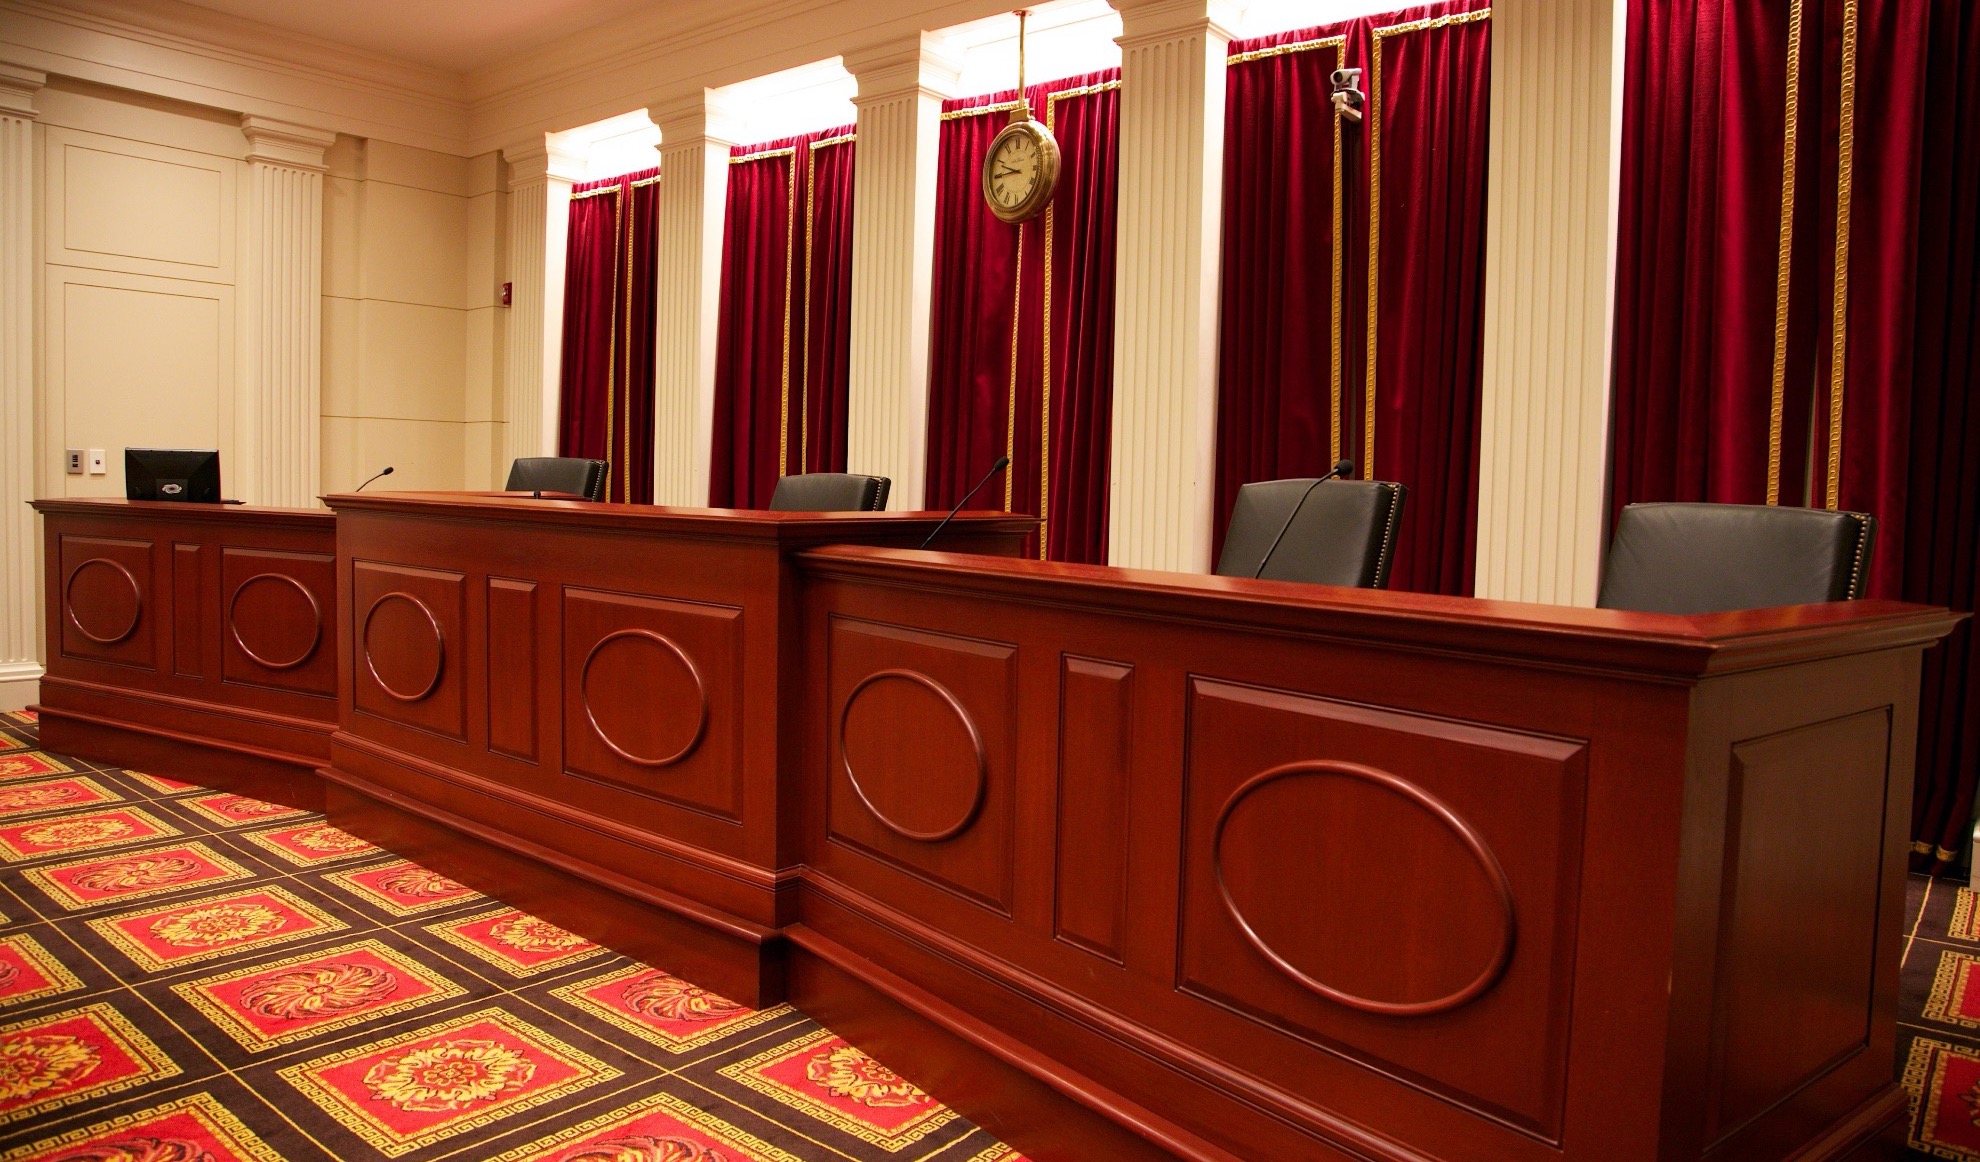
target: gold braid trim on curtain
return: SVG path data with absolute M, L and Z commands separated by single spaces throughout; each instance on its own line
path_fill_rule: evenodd
M 1828 510 L 1838 509 L 1843 431 L 1842 427 L 1846 373 L 1848 287 L 1858 33 L 1859 0 L 1844 0 L 1844 18 L 1840 71 L 1840 112 L 1838 154 L 1837 206 L 1828 435 L 1828 465 L 1825 502 Z
M 1332 232 L 1330 238 L 1331 285 L 1330 364 L 1331 460 L 1338 463 L 1342 455 L 1343 365 L 1343 318 L 1344 268 L 1342 240 L 1344 225 L 1344 146 L 1341 114 L 1334 113 L 1332 140 Z M 1345 34 L 1257 49 L 1227 57 L 1227 67 L 1302 51 L 1327 48 L 1335 49 L 1335 70 L 1345 67 Z
M 1775 338 L 1772 367 L 1766 504 L 1779 504 L 1789 317 L 1790 284 L 1795 198 L 1801 55 L 1804 0 L 1791 0 L 1786 68 L 1786 95 L 1783 149 L 1783 168 L 1781 213 L 1777 267 Z
M 818 151 L 825 148 L 853 142 L 857 134 L 850 133 L 813 141 L 809 145 L 805 175 L 805 235 L 804 302 L 801 327 L 800 386 L 800 471 L 808 471 L 810 364 L 811 281 L 815 224 L 815 170 Z
M 1044 560 L 1048 553 L 1052 376 L 1051 367 L 1053 252 L 1055 232 L 1055 199 L 1047 204 L 1044 218 L 1041 368 L 1042 372 L 1040 457 L 1040 524 L 1038 540 L 1038 558 Z M 1050 93 L 1046 101 L 1046 128 L 1055 132 L 1055 116 L 1059 101 L 1092 95 L 1118 89 L 1121 81 L 1116 80 Z
M 1367 247 L 1368 279 L 1364 394 L 1365 398 L 1363 479 L 1375 479 L 1376 419 L 1382 163 L 1381 153 L 1383 49 L 1387 39 L 1410 33 L 1490 20 L 1491 8 L 1474 10 L 1372 29 L 1371 76 L 1367 118 L 1369 126 L 1369 230 Z
M 1018 361 L 1021 320 L 1023 249 L 1026 223 L 1019 222 L 1014 281 L 1013 320 L 1011 331 L 1009 385 L 1008 391 L 1006 456 L 1014 465 L 1015 443 L 1015 408 L 1017 400 Z M 1006 480 L 1004 512 L 1013 512 L 1015 473 L 1007 468 L 1004 474 Z
M 793 284 L 797 195 L 797 171 L 796 148 L 792 146 L 758 151 L 729 158 L 731 166 L 767 160 L 784 159 L 790 161 L 787 182 L 786 282 L 784 299 L 780 399 L 779 453 L 779 478 L 789 474 L 788 439 L 788 419 L 790 407 L 790 390 Z

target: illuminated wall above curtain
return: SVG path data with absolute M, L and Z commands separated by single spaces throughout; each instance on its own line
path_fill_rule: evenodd
M 766 508 L 780 476 L 805 472 L 846 470 L 846 406 L 849 378 L 852 195 L 855 148 L 851 125 L 734 149 L 731 159 L 725 225 L 709 504 L 719 507 Z
M 654 294 L 656 267 L 655 231 L 660 171 L 651 169 L 574 186 L 569 217 L 558 437 L 559 455 L 608 460 L 611 464 L 606 500 L 651 504 L 653 490 Z
M 1459 0 L 1232 43 L 1227 63 L 1216 522 L 1218 546 L 1239 487 L 1251 481 L 1322 474 L 1338 458 L 1353 460 L 1359 477 L 1400 482 L 1411 490 L 1391 574 L 1391 588 L 1469 595 L 1476 549 L 1491 8 L 1481 0 Z M 1362 68 L 1363 122 L 1335 117 L 1329 74 L 1345 66 Z

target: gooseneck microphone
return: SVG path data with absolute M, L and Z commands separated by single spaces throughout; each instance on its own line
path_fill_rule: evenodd
M 392 474 L 395 470 L 393 466 L 388 466 L 371 477 L 357 487 L 353 492 L 362 492 L 365 487 L 378 479 Z
M 1011 461 L 1009 456 L 1000 456 L 987 473 L 964 496 L 923 541 L 919 548 L 926 549 L 972 498 L 985 485 L 996 475 L 1008 467 Z
M 1301 495 L 1299 502 L 1293 506 L 1266 553 L 1262 555 L 1252 577 L 1259 578 L 1314 488 L 1328 480 L 1347 476 L 1353 472 L 1355 466 L 1351 460 L 1341 459 L 1332 466 L 1327 473 L 1311 482 Z

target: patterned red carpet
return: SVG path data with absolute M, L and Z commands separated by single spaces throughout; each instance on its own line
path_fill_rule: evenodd
M 1957 881 L 1914 877 L 1910 884 L 1899 1025 L 1899 1064 L 1905 1085 L 1911 1093 L 1910 1143 L 1919 1156 L 1980 1161 L 1980 970 L 1980 897 Z
M 231 1162 L 338 1159 L 604 1162 L 1021 1161 L 1015 1153 L 788 1006 L 753 1012 L 477 893 L 332 827 L 319 816 L 144 774 L 97 767 L 37 751 L 30 716 L 0 713 L 0 1158 L 48 1162 Z

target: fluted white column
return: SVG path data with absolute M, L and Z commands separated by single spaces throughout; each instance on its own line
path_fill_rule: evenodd
M 654 415 L 654 497 L 657 504 L 699 506 L 708 504 L 723 233 L 729 158 L 735 135 L 732 115 L 711 90 L 648 109 L 648 114 L 660 130 L 660 201 L 658 205 Z
M 322 190 L 325 151 L 335 140 L 334 132 L 246 115 L 240 120 L 249 144 L 246 219 L 242 289 L 244 306 L 242 395 L 236 410 L 239 454 L 227 480 L 231 495 L 260 504 L 302 507 L 315 506 L 320 489 L 321 439 Z
M 570 187 L 582 175 L 581 160 L 545 137 L 502 149 L 508 168 L 508 214 L 507 265 L 511 287 L 503 382 L 504 458 L 495 475 L 506 478 L 508 463 L 517 457 L 555 455 Z
M 33 125 L 36 115 L 35 97 L 47 79 L 42 72 L 0 63 L 0 709 L 19 709 L 36 700 L 40 667 L 38 536 L 36 518 L 25 502 L 35 496 L 35 419 L 34 396 L 35 301 L 34 206 L 36 183 Z
M 1592 606 L 1597 593 L 1603 548 L 1607 460 L 1625 0 L 1494 0 L 1481 421 L 1477 594 L 1482 597 Z
M 929 335 L 935 219 L 936 168 L 942 100 L 955 92 L 961 57 L 937 35 L 925 32 L 844 55 L 844 66 L 856 79 L 858 165 L 855 169 L 847 458 L 849 470 L 891 477 L 893 508 L 913 511 L 924 505 Z
M 1116 304 L 1109 560 L 1118 566 L 1202 572 L 1209 564 L 1213 484 L 1226 45 L 1240 7 L 1217 0 L 1113 0 L 1123 20 Z

